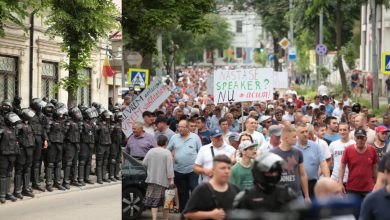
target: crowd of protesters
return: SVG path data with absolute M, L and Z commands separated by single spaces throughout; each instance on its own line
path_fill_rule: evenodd
M 306 96 L 299 96 L 292 85 L 286 92 L 275 91 L 273 99 L 262 102 L 245 102 L 214 104 L 212 95 L 207 94 L 207 78 L 212 69 L 191 69 L 184 70 L 177 80 L 175 91 L 155 112 L 143 112 L 143 123 L 139 122 L 133 125 L 133 134 L 127 142 L 126 151 L 136 159 L 143 160 L 149 170 L 153 161 L 161 165 L 169 164 L 167 173 L 164 180 L 150 182 L 153 187 L 149 187 L 146 194 L 150 195 L 158 189 L 159 195 L 157 199 L 163 200 L 162 189 L 170 184 L 173 177 L 178 194 L 178 208 L 179 212 L 192 219 L 203 215 L 192 215 L 196 211 L 208 211 L 212 219 L 223 219 L 227 210 L 233 207 L 229 204 L 240 190 L 247 190 L 254 186 L 253 163 L 256 158 L 269 152 L 280 156 L 285 161 L 279 181 L 291 189 L 299 203 L 309 206 L 312 202 L 322 198 L 324 194 L 337 196 L 355 195 L 362 204 L 360 215 L 362 219 L 390 219 L 390 211 L 385 208 L 389 205 L 390 188 L 386 184 L 390 177 L 390 162 L 386 163 L 389 154 L 390 111 L 380 115 L 370 113 L 368 107 L 355 103 L 344 93 L 339 100 L 330 95 L 326 86 L 322 85 L 313 100 Z M 224 209 L 211 205 L 196 206 L 196 203 L 209 202 L 199 197 L 198 193 L 206 195 L 210 186 L 217 194 L 217 199 Z M 150 160 L 158 156 L 166 158 L 166 151 L 171 153 L 172 161 Z M 157 208 L 162 203 L 145 201 L 146 207 Z M 166 150 L 150 150 L 157 146 L 157 141 L 161 147 L 166 145 Z M 134 92 L 123 100 L 131 100 Z M 229 182 L 229 186 L 222 184 L 224 179 Z M 167 144 L 163 140 L 160 136 L 166 136 Z M 204 206 L 206 210 L 196 209 Z M 223 165 L 228 162 L 232 167 Z M 224 158 L 219 155 L 226 155 L 228 159 Z M 229 192 L 223 195 L 218 192 Z M 353 213 L 356 218 L 359 214 Z

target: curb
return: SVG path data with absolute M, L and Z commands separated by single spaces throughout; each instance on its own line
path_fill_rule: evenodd
M 100 184 L 96 183 L 92 185 L 88 185 L 80 187 L 74 186 L 70 186 L 72 187 L 68 190 L 63 191 L 55 188 L 54 187 L 52 192 L 47 192 L 49 191 L 42 192 L 37 190 L 33 190 L 35 197 L 33 198 L 26 196 L 22 197 L 24 198 L 16 200 L 18 201 L 12 202 L 8 199 L 5 204 L 0 204 L 0 206 L 5 205 L 16 204 L 20 202 L 26 201 L 33 200 L 50 196 L 53 196 L 61 194 L 65 194 L 75 192 L 88 190 L 105 187 L 117 185 L 122 184 L 122 181 L 116 181 L 118 182 L 113 182 Z

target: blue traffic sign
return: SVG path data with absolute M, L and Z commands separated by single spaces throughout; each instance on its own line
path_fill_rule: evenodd
M 288 50 L 288 60 L 293 61 L 297 59 L 296 50 L 296 48 L 294 47 L 289 47 Z
M 381 70 L 382 68 L 382 73 L 385 74 L 390 74 L 390 52 L 382 52 L 382 66 Z
M 316 47 L 316 51 L 317 55 L 322 56 L 326 55 L 327 51 L 327 49 L 326 45 L 322 44 L 318 44 Z
M 141 88 L 145 88 L 148 86 L 149 82 L 149 71 L 150 70 L 146 69 L 130 68 L 128 71 L 128 84 L 134 87 L 134 88 L 138 87 Z

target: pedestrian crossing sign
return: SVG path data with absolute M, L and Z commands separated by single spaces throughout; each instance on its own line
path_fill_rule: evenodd
M 129 67 L 128 74 L 128 82 L 129 86 L 131 86 L 135 88 L 147 88 L 149 83 L 149 71 L 148 69 L 130 68 Z
M 382 55 L 382 63 L 381 61 L 382 67 L 382 73 L 385 74 L 390 74 L 390 52 L 383 52 Z

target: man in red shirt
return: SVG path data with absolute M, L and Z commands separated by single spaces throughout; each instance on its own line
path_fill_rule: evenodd
M 349 171 L 348 178 L 346 185 L 346 190 L 348 194 L 352 194 L 362 199 L 370 192 L 373 190 L 374 185 L 374 181 L 377 175 L 377 166 L 378 158 L 374 147 L 370 145 L 366 144 L 367 138 L 367 132 L 363 129 L 356 129 L 354 134 L 356 143 L 349 146 L 344 150 L 343 154 L 339 173 L 338 182 L 344 193 L 345 191 L 343 181 L 346 166 L 348 166 Z

